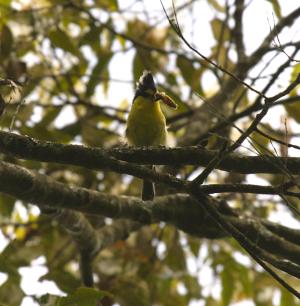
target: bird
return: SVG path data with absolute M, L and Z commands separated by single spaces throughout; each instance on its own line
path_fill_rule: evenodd
M 167 130 L 166 119 L 161 109 L 160 104 L 162 102 L 168 106 L 175 109 L 177 108 L 177 104 L 166 94 L 157 90 L 152 73 L 146 70 L 143 73 L 138 82 L 130 111 L 127 119 L 126 134 L 127 140 L 129 145 L 143 147 L 166 145 L 167 135 Z M 144 180 L 142 190 L 142 200 L 146 201 L 153 200 L 155 193 L 154 184 L 148 180 Z

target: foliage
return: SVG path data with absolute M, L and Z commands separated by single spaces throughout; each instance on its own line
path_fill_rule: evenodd
M 0 128 L 41 140 L 63 143 L 78 143 L 95 147 L 111 148 L 122 144 L 127 113 L 133 95 L 134 85 L 145 68 L 155 73 L 158 86 L 178 103 L 179 109 L 165 112 L 170 126 L 170 138 L 179 145 L 193 145 L 209 139 L 209 149 L 220 148 L 224 138 L 231 140 L 240 134 L 233 126 L 237 124 L 244 130 L 253 119 L 251 107 L 258 98 L 239 83 L 229 85 L 230 76 L 189 50 L 173 30 L 161 8 L 149 12 L 137 1 L 102 0 L 84 1 L 72 0 L 38 0 L 34 1 L 6 0 L 0 2 L 0 78 L 14 82 L 0 87 L 1 99 L 5 99 L 5 109 L 0 119 Z M 200 239 L 187 234 L 168 224 L 155 224 L 144 227 L 133 233 L 125 240 L 116 241 L 100 252 L 94 261 L 95 289 L 81 288 L 77 248 L 70 236 L 51 215 L 43 214 L 30 204 L 0 193 L 1 231 L 6 245 L 0 253 L 0 269 L 7 277 L 0 287 L 0 304 L 16 306 L 29 294 L 22 289 L 20 267 L 33 267 L 33 262 L 42 257 L 48 272 L 39 281 L 52 281 L 68 297 L 37 293 L 31 297 L 40 305 L 82 305 L 81 299 L 92 306 L 100 298 L 103 305 L 187 305 L 193 301 L 202 301 L 204 305 L 225 306 L 249 299 L 259 306 L 273 305 L 273 294 L 279 294 L 281 306 L 297 304 L 295 298 L 278 284 L 251 260 L 241 261 L 246 256 L 236 242 L 229 238 L 216 240 Z M 200 29 L 192 28 L 186 20 L 196 24 L 200 1 L 180 1 L 176 4 L 177 18 L 187 39 L 200 50 L 205 46 L 207 50 L 207 57 L 260 91 L 276 76 L 266 91 L 269 96 L 288 86 L 288 81 L 281 82 L 280 66 L 289 60 L 281 49 L 287 45 L 291 48 L 299 46 L 299 39 L 284 41 L 279 32 L 281 48 L 273 47 L 278 37 L 273 36 L 264 51 L 253 56 L 249 64 L 242 63 L 248 51 L 239 50 L 238 33 L 246 44 L 247 38 L 242 29 L 236 27 L 236 6 L 228 1 L 208 0 L 203 1 L 213 16 L 207 23 L 210 27 L 212 45 L 208 47 Z M 100 172 L 74 166 L 19 159 L 1 153 L 1 159 L 47 175 L 60 182 L 117 195 L 139 196 L 140 181 L 107 170 Z M 277 124 L 276 130 L 268 118 L 261 123 L 260 130 L 280 141 L 279 146 L 255 130 L 250 136 L 248 148 L 242 148 L 240 152 L 286 156 L 287 151 L 282 142 L 297 141 L 299 134 L 289 132 L 289 127 L 300 120 L 298 99 L 299 92 L 295 88 L 282 104 L 281 112 L 287 123 Z M 221 194 L 233 207 L 246 214 L 267 219 L 279 210 L 288 210 L 280 197 L 238 193 Z M 207 179 L 207 183 L 246 183 L 249 179 L 248 175 L 217 171 Z M 177 165 L 162 170 L 186 179 L 197 175 L 202 167 Z M 216 130 L 209 130 L 231 115 L 249 108 L 245 115 Z M 269 0 L 264 5 L 271 5 L 279 22 L 284 19 L 279 1 Z M 300 64 L 290 60 L 285 68 L 294 67 L 288 70 L 290 81 L 294 80 L 299 71 Z M 259 175 L 272 186 L 285 180 L 284 175 Z M 113 219 L 88 217 L 95 228 L 112 223 Z M 161 195 L 175 192 L 159 185 L 157 191 Z M 299 208 L 299 198 L 290 198 L 293 205 Z M 289 283 L 296 287 L 296 279 L 287 276 Z M 270 118 L 279 110 L 275 107 L 270 110 Z M 168 6 L 171 22 L 176 18 Z M 123 64 L 128 70 L 124 79 Z M 290 219 L 296 216 L 289 212 Z

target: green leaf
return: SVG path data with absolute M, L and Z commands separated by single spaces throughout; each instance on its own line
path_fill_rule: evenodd
M 81 57 L 81 55 L 78 48 L 75 45 L 70 37 L 62 30 L 58 28 L 57 29 L 50 31 L 48 35 L 51 41 L 54 46 L 60 48 L 65 51 L 70 53 L 76 56 Z
M 9 18 L 11 10 L 10 12 L 10 10 L 11 0 L 0 0 L 0 17 L 1 15 L 0 21 L 0 25 L 2 25 L 6 23 Z
M 211 21 L 211 25 L 214 36 L 217 41 L 219 41 L 222 36 L 223 43 L 225 41 L 229 41 L 231 36 L 230 34 L 231 32 L 227 24 L 226 24 L 221 20 L 217 18 L 216 18 Z
M 200 77 L 203 71 L 202 68 L 198 69 L 196 69 L 193 65 L 193 63 L 186 58 L 182 56 L 178 56 L 177 59 L 176 63 L 181 72 L 181 74 L 185 81 L 191 88 L 191 90 L 192 90 L 201 94 L 203 94 L 202 89 L 200 85 Z
M 67 142 L 71 140 L 76 136 L 79 134 L 80 134 L 81 128 L 80 122 L 76 121 L 76 122 L 66 125 L 62 128 L 55 131 L 54 134 L 57 134 L 61 142 Z
M 296 303 L 293 295 L 285 289 L 282 289 L 281 292 L 280 306 L 294 306 L 298 305 Z
M 4 58 L 9 56 L 12 50 L 13 42 L 13 37 L 12 33 L 10 29 L 7 25 L 3 25 L 1 29 L 0 38 L 0 53 L 1 57 L 5 57 Z
M 295 102 L 300 102 L 300 98 L 299 97 L 298 101 L 294 101 L 293 103 L 288 104 L 284 104 L 284 107 L 290 117 L 294 119 L 297 123 L 300 123 L 300 104 Z M 293 68 L 291 74 L 291 82 L 293 82 L 297 77 L 300 72 L 300 64 L 296 64 Z M 298 90 L 296 86 L 289 94 L 289 97 L 297 97 L 298 95 Z
M 12 212 L 14 208 L 14 205 L 16 200 L 12 197 L 9 196 L 5 194 L 0 194 L 0 214 L 1 216 L 10 217 Z
M 209 4 L 211 4 L 214 9 L 220 12 L 224 13 L 225 11 L 224 5 L 223 7 L 221 4 L 219 4 L 217 0 L 209 0 Z
M 43 126 L 45 127 L 49 127 L 48 126 L 53 123 L 60 113 L 63 107 L 61 106 L 56 106 L 52 107 L 46 108 L 44 110 L 44 114 L 42 119 L 40 123 L 38 124 Z
M 145 68 L 137 51 L 136 53 L 133 60 L 133 78 L 135 82 L 137 82 L 142 74 Z
M 220 305 L 218 301 L 217 301 L 211 297 L 209 297 L 206 299 L 206 303 L 205 306 L 218 306 Z
M 84 305 L 95 306 L 99 305 L 99 301 L 103 298 L 107 296 L 112 296 L 109 292 L 97 290 L 90 288 L 82 287 L 77 289 L 77 290 L 67 297 L 62 297 L 59 302 L 57 306 L 79 306 Z
M 177 61 L 176 63 L 179 68 L 181 72 L 182 77 L 183 77 L 186 82 L 189 86 L 192 80 L 192 73 L 191 73 L 194 69 L 193 63 L 184 57 L 183 56 L 179 56 L 177 57 Z
M 4 256 L 0 255 L 0 270 L 2 273 L 6 273 L 8 274 L 10 279 L 15 282 L 17 283 L 19 282 L 21 278 L 19 273 L 18 272 L 18 268 L 15 264 L 15 262 L 13 262 Z
M 271 3 L 274 11 L 277 17 L 280 18 L 282 17 L 280 4 L 279 4 L 278 0 L 266 0 Z
M 34 80 L 29 80 L 23 88 L 22 94 L 23 98 L 24 98 L 30 94 L 36 87 L 37 86 L 37 82 Z
M 61 298 L 60 296 L 56 296 L 48 294 L 45 294 L 38 298 L 37 299 L 41 306 L 57 306 Z
M 11 0 L 0 0 L 0 4 L 4 6 L 9 6 L 11 2 Z
M 201 287 L 199 283 L 198 278 L 187 274 L 183 277 L 182 281 L 183 279 L 184 284 L 186 287 L 190 296 L 194 298 L 201 298 Z
M 222 292 L 221 294 L 222 298 L 222 305 L 224 306 L 228 306 L 230 303 L 232 299 L 234 291 L 234 283 L 235 285 L 233 274 L 232 276 L 232 271 L 230 262 L 225 264 L 222 272 L 221 272 Z
M 78 279 L 73 275 L 70 273 L 66 271 L 61 269 L 62 270 L 58 270 L 52 271 L 48 273 L 41 278 L 41 280 L 50 280 L 54 281 L 61 290 L 68 293 L 73 291 L 74 290 L 78 287 L 80 283 Z
M 86 90 L 86 94 L 89 98 L 94 92 L 96 86 L 100 84 L 101 78 L 101 77 L 107 69 L 109 62 L 111 59 L 113 55 L 113 53 L 106 53 L 104 52 L 100 54 L 99 53 L 98 62 L 93 69 L 89 80 L 87 84 Z
M 267 154 L 268 152 L 267 148 L 270 141 L 268 138 L 263 136 L 257 132 L 253 132 L 251 135 L 251 139 L 253 143 L 253 147 L 261 154 Z
M 251 297 L 253 294 L 253 284 L 250 278 L 251 270 L 250 270 L 246 267 L 236 262 L 235 263 L 234 267 L 235 273 L 235 281 L 238 280 L 240 280 L 244 294 L 249 297 Z
M 24 292 L 21 290 L 20 285 L 21 284 L 17 283 L 9 278 L 1 287 L 0 285 L 0 303 L 2 303 L 6 306 L 14 306 L 21 305 L 21 302 L 24 296 Z
M 195 257 L 198 257 L 200 248 L 201 242 L 200 240 L 194 237 L 188 237 L 189 242 L 189 246 L 192 253 Z
M 94 26 L 92 26 L 88 32 L 83 36 L 80 42 L 80 45 L 90 45 L 95 52 L 98 52 L 100 49 L 101 44 L 100 43 L 100 35 L 103 29 L 102 27 Z
M 289 116 L 294 119 L 297 123 L 300 123 L 300 104 L 298 103 L 293 103 L 291 104 L 285 104 L 284 106 Z M 300 99 L 299 100 L 300 102 Z
M 26 104 L 21 106 L 18 111 L 18 113 L 16 115 L 16 119 L 19 120 L 20 120 L 24 123 L 25 123 L 30 119 L 33 114 L 34 110 L 34 104 L 32 103 L 28 104 Z
M 117 11 L 118 9 L 118 1 L 116 0 L 97 0 L 95 1 L 96 5 L 97 5 L 101 8 L 112 11 Z
M 186 269 L 186 261 L 185 254 L 182 247 L 180 243 L 179 234 L 178 230 L 170 227 L 166 228 L 164 233 L 165 237 L 165 242 L 167 246 L 167 255 L 164 261 L 172 270 L 183 271 L 187 270 Z

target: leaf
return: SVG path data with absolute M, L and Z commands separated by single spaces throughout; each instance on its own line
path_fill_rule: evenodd
M 284 104 L 284 107 L 290 117 L 294 119 L 297 123 L 300 123 L 300 104 L 296 102 L 300 102 L 300 98 L 290 103 Z M 294 81 L 300 72 L 300 64 L 296 64 L 293 68 L 291 75 L 291 81 Z M 298 91 L 297 86 L 290 92 L 289 97 L 293 98 L 298 97 Z
M 37 84 L 35 80 L 29 80 L 23 88 L 22 95 L 24 99 L 27 96 L 36 88 Z
M 6 273 L 8 274 L 10 279 L 14 282 L 17 283 L 19 282 L 21 278 L 19 273 L 18 272 L 18 267 L 15 265 L 16 264 L 4 256 L 0 255 L 0 270 L 2 273 Z
M 199 255 L 199 253 L 201 242 L 200 240 L 194 237 L 189 237 L 189 246 L 192 253 L 195 257 L 198 257 Z
M 149 306 L 152 304 L 148 301 L 150 300 L 150 295 L 148 285 L 143 279 L 138 279 L 134 277 L 128 277 L 124 276 L 120 280 L 118 284 L 115 284 L 114 291 L 117 295 L 116 299 L 117 299 L 119 305 L 130 306 L 136 305 L 141 306 Z
M 181 72 L 181 74 L 185 81 L 191 88 L 191 90 L 192 90 L 201 94 L 203 94 L 202 89 L 200 83 L 200 77 L 202 73 L 202 68 L 198 69 L 196 69 L 193 65 L 193 63 L 186 58 L 182 56 L 178 56 L 177 59 L 176 63 Z
M 209 0 L 209 4 L 211 4 L 213 8 L 220 12 L 224 13 L 225 11 L 225 10 L 224 6 L 220 5 L 217 0 Z
M 48 36 L 50 39 L 52 44 L 56 47 L 60 48 L 65 51 L 70 53 L 78 57 L 81 57 L 81 55 L 78 48 L 75 45 L 69 36 L 62 30 L 58 28 L 55 30 L 53 30 L 49 32 Z
M 235 284 L 233 275 L 232 274 L 231 266 L 230 262 L 225 265 L 224 264 L 223 271 L 221 272 L 222 292 L 221 294 L 222 298 L 222 305 L 224 306 L 228 306 L 230 303 L 232 299 L 234 291 L 234 284 Z
M 239 279 L 242 287 L 243 293 L 245 296 L 250 297 L 253 295 L 253 288 L 252 284 L 253 284 L 249 276 L 251 272 L 248 268 L 236 262 L 235 262 L 234 266 L 235 274 L 235 281 Z
M 289 116 L 294 119 L 297 123 L 300 123 L 300 104 L 298 103 L 293 103 L 291 104 L 285 104 L 284 106 Z M 300 99 L 299 100 L 300 102 Z
M 102 121 L 101 117 L 101 115 L 84 121 L 81 125 L 81 130 L 82 142 L 90 146 L 108 147 L 113 144 L 116 139 L 116 134 L 108 129 L 105 128 L 105 126 L 99 128 L 95 122 L 96 121 L 101 122 L 101 125 L 106 125 L 105 121 L 109 120 L 111 119 L 104 118 Z
M 181 245 L 180 242 L 178 230 L 169 227 L 168 229 L 166 228 L 164 233 L 165 237 L 165 242 L 167 246 L 167 255 L 165 259 L 165 263 L 173 270 L 185 271 L 186 269 L 186 261 L 185 254 Z
M 21 106 L 18 111 L 18 113 L 16 115 L 16 119 L 19 120 L 20 120 L 24 123 L 25 123 L 30 119 L 33 114 L 34 110 L 34 104 L 32 103 L 28 104 L 26 104 Z
M 86 94 L 89 98 L 94 92 L 96 86 L 100 84 L 101 80 L 101 77 L 107 69 L 109 62 L 114 54 L 110 52 L 108 53 L 102 52 L 104 53 L 100 53 L 98 58 L 98 62 L 93 69 L 89 80 L 87 84 L 86 90 Z
M 213 298 L 212 297 L 208 297 L 206 300 L 205 306 L 218 306 L 220 305 L 218 301 L 217 301 Z
M 61 298 L 60 296 L 56 296 L 48 294 L 45 294 L 38 298 L 35 299 L 40 303 L 41 306 L 57 306 Z
M 253 132 L 251 135 L 251 138 L 253 146 L 260 154 L 264 154 L 268 153 L 268 152 L 267 148 L 270 141 L 268 138 L 263 136 L 257 132 Z
M 184 284 L 187 289 L 190 296 L 194 298 L 201 298 L 201 289 L 202 289 L 200 285 L 197 277 L 194 277 L 188 274 L 186 274 L 183 278 L 183 280 Z
M 0 0 L 0 5 L 5 6 L 3 7 L 8 6 L 9 6 L 11 2 L 11 0 Z
M 74 137 L 80 134 L 81 128 L 80 122 L 76 121 L 76 122 L 66 125 L 62 128 L 54 131 L 53 133 L 58 136 L 58 140 L 59 138 L 61 142 L 68 142 L 73 139 L 74 139 Z
M 96 5 L 97 5 L 101 8 L 106 9 L 110 11 L 117 11 L 118 9 L 118 1 L 116 0 L 97 0 L 95 1 Z
M 228 52 L 228 47 L 225 47 L 225 44 L 223 44 L 219 47 L 220 46 L 216 45 L 211 48 L 213 56 L 215 57 L 219 65 L 220 65 L 227 68 L 228 70 L 232 70 L 234 68 L 234 64 L 233 63 L 230 59 L 228 55 L 229 51 Z
M 28 246 L 25 247 L 24 241 L 20 241 L 14 240 L 14 242 L 10 243 L 5 249 L 2 253 L 3 258 L 8 258 L 12 262 L 11 263 L 15 268 L 26 267 L 30 266 L 31 261 L 42 255 L 43 250 L 42 246 L 37 243 L 32 245 Z M 35 237 L 31 237 L 33 242 Z M 9 276 L 11 277 L 11 273 Z M 28 230 L 31 231 L 31 229 Z
M 54 281 L 59 288 L 63 291 L 68 293 L 73 291 L 74 290 L 78 287 L 80 283 L 78 279 L 73 275 L 70 273 L 66 271 L 61 269 L 62 270 L 58 270 L 52 271 L 41 277 L 41 280 L 50 280 Z
M 14 208 L 14 205 L 16 200 L 12 197 L 9 196 L 5 194 L 0 194 L 0 214 L 1 216 L 10 217 L 12 212 Z
M 10 29 L 7 25 L 3 25 L 1 29 L 0 38 L 0 53 L 1 57 L 5 57 L 4 58 L 9 56 L 12 50 L 13 42 L 13 37 L 12 33 Z
M 271 3 L 274 11 L 277 17 L 280 18 L 282 17 L 280 4 L 279 4 L 278 0 L 266 0 Z
M 185 81 L 190 85 L 190 84 L 192 80 L 192 72 L 194 69 L 193 63 L 184 57 L 183 56 L 179 56 L 177 57 L 177 61 L 176 63 L 181 72 L 181 74 Z
M 292 70 L 291 75 L 291 81 L 289 82 L 294 82 L 295 80 L 298 76 L 300 72 L 300 63 L 296 64 L 295 64 Z M 289 94 L 290 97 L 293 97 L 298 96 L 298 86 L 296 86 Z M 289 106 L 289 104 L 285 105 L 288 106 Z
M 99 305 L 99 301 L 103 298 L 107 296 L 112 296 L 109 292 L 105 291 L 96 290 L 91 288 L 82 287 L 77 289 L 75 289 L 77 290 L 70 295 L 66 297 L 62 297 L 59 302 L 57 306 L 79 306 L 84 305 L 95 306 Z
M 6 306 L 14 306 L 21 305 L 21 302 L 24 296 L 24 292 L 21 290 L 20 285 L 19 283 L 14 281 L 9 278 L 1 287 L 0 285 L 0 303 L 2 303 Z
M 227 24 L 226 24 L 221 20 L 217 18 L 216 18 L 211 21 L 211 25 L 214 36 L 217 41 L 219 41 L 222 36 L 223 43 L 225 41 L 229 41 L 231 36 L 231 32 Z
M 281 291 L 281 293 L 280 306 L 295 306 L 297 305 L 294 298 L 292 294 L 285 289 L 283 288 Z
M 133 60 L 133 78 L 135 82 L 137 82 L 142 74 L 145 68 L 145 67 L 142 62 L 139 54 L 136 51 L 136 53 Z
M 38 63 L 34 65 L 28 69 L 28 73 L 30 76 L 30 78 L 34 78 L 32 79 L 39 78 L 41 75 L 46 74 L 51 74 L 51 70 L 46 64 L 42 62 L 43 63 Z M 27 82 L 26 85 L 27 87 Z
M 38 124 L 42 126 L 47 127 L 55 121 L 55 120 L 59 115 L 63 108 L 62 106 L 55 106 L 53 107 L 45 108 L 42 120 Z
M 164 47 L 168 33 L 168 28 L 166 27 L 151 27 L 145 22 L 141 20 L 134 18 L 136 19 L 130 20 L 127 24 L 127 32 L 126 34 L 132 38 L 147 45 L 152 47 L 156 47 L 160 48 Z M 146 51 L 150 54 L 149 50 L 147 50 L 140 48 L 139 51 L 144 50 L 142 51 Z M 147 60 L 147 58 L 144 59 Z
M 80 42 L 80 45 L 90 45 L 95 52 L 99 52 L 101 44 L 100 43 L 100 35 L 103 29 L 102 27 L 96 26 L 93 25 L 90 29 L 82 38 Z

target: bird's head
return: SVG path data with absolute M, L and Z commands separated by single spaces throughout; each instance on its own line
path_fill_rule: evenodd
M 149 100 L 153 102 L 157 101 L 161 101 L 168 106 L 172 108 L 177 108 L 177 104 L 169 96 L 162 92 L 157 91 L 154 81 L 153 76 L 151 72 L 145 70 L 139 80 L 137 84 L 137 87 L 133 102 L 137 97 L 142 96 L 149 99 Z
M 155 94 L 157 91 L 152 74 L 150 71 L 144 71 L 137 84 L 137 87 L 133 102 L 137 97 L 142 96 L 151 100 L 155 100 L 154 99 Z

